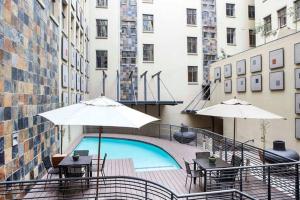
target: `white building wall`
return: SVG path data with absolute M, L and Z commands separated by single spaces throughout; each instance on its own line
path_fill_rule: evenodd
M 294 4 L 295 0 L 286 0 L 282 1 L 274 0 L 255 0 L 256 10 L 256 27 L 260 27 L 264 25 L 264 18 L 270 15 L 271 15 L 272 23 L 272 33 L 265 35 L 262 31 L 258 33 L 257 34 L 257 45 L 261 45 L 289 34 L 295 33 L 297 31 L 296 30 L 300 31 L 300 21 L 296 22 L 295 19 L 294 8 Z M 286 7 L 287 11 L 287 24 L 285 27 L 281 28 L 279 27 L 277 11 L 285 7 Z
M 218 55 L 220 58 L 222 54 L 221 52 L 223 49 L 226 55 L 233 55 L 237 53 L 251 48 L 249 44 L 249 29 L 255 29 L 255 20 L 248 18 L 248 6 L 254 6 L 254 0 L 228 0 L 224 1 L 222 0 L 220 1 L 216 1 L 217 25 L 217 31 Z M 236 45 L 227 44 L 227 28 L 236 28 Z M 226 16 L 226 3 L 235 4 L 235 17 Z M 257 6 L 255 5 L 255 6 L 257 10 Z

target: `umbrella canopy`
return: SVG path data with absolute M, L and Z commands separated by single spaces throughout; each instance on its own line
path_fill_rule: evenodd
M 139 128 L 151 122 L 160 120 L 156 118 L 135 110 L 128 107 L 103 96 L 92 100 L 87 101 L 83 101 L 78 104 L 76 104 L 53 110 L 44 113 L 38 114 L 41 116 L 51 121 L 56 125 L 70 125 L 93 126 L 99 126 L 98 156 L 97 173 L 97 177 L 99 177 L 100 163 L 100 156 L 101 134 L 102 130 L 101 127 L 120 127 L 135 128 Z M 98 191 L 99 179 L 97 179 L 96 196 L 96 200 L 98 196 Z
M 220 102 L 222 103 L 213 106 L 202 109 L 196 112 L 199 115 L 213 116 L 227 118 L 235 118 L 254 119 L 284 119 L 284 118 L 280 116 L 264 110 L 252 105 L 252 104 L 248 103 L 248 102 L 237 99 L 231 99 L 231 100 Z
M 39 114 L 41 116 L 51 121 L 56 125 L 72 125 L 91 126 L 116 127 L 139 128 L 146 124 L 159 120 L 159 119 L 130 108 L 124 105 L 114 101 L 106 97 L 102 96 L 102 97 L 87 101 L 83 101 L 77 104 L 72 105 L 60 108 L 43 113 Z

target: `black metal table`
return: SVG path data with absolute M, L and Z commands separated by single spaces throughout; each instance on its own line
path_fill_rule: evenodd
M 58 164 L 59 170 L 60 186 L 62 186 L 62 175 L 63 169 L 70 167 L 81 167 L 79 166 L 85 167 L 86 171 L 85 175 L 87 176 L 85 177 L 92 177 L 92 156 L 80 156 L 78 160 L 79 161 L 74 161 L 72 157 L 67 156 Z M 87 183 L 89 187 L 89 180 L 87 180 Z
M 216 158 L 216 160 L 215 164 L 213 164 L 209 163 L 209 159 L 207 158 L 203 158 L 199 159 L 193 159 L 194 165 L 194 170 L 198 169 L 197 168 L 197 165 L 204 173 L 204 193 L 206 190 L 207 172 L 208 169 L 223 168 L 230 167 L 231 165 L 225 161 L 219 158 Z M 196 178 L 194 178 L 194 183 L 196 183 Z

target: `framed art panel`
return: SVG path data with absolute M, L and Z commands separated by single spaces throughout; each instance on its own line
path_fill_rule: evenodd
M 296 43 L 294 46 L 294 63 L 296 64 L 300 64 L 300 43 Z
M 244 58 L 243 60 L 237 61 L 236 66 L 237 75 L 245 75 L 246 73 L 246 61 Z
M 269 68 L 271 69 L 275 69 L 284 67 L 284 49 L 282 48 L 280 49 L 274 50 L 269 52 Z
M 262 56 L 260 55 L 256 55 L 258 56 L 251 57 L 250 60 L 250 70 L 252 73 L 257 72 L 261 72 L 262 70 Z
M 295 93 L 295 112 L 296 114 L 300 114 L 300 93 Z
M 64 106 L 68 105 L 68 93 L 66 92 L 62 92 L 62 101 Z
M 296 118 L 295 121 L 295 137 L 296 139 L 300 139 L 300 118 Z
M 80 55 L 78 51 L 76 51 L 76 68 L 79 72 L 80 68 Z
M 68 60 L 68 41 L 66 37 L 64 35 L 62 38 L 62 59 L 66 61 Z
M 244 77 L 240 77 L 242 78 L 238 78 L 237 81 L 237 92 L 241 93 L 242 92 L 246 92 L 246 78 Z
M 258 92 L 262 91 L 262 75 L 260 74 L 256 75 L 251 76 L 251 91 L 254 92 Z
M 221 67 L 216 67 L 214 70 L 214 79 L 215 81 L 218 80 L 220 81 L 221 79 Z M 89 69 L 89 66 L 88 67 Z
M 230 64 L 228 64 L 224 66 L 224 77 L 226 78 L 230 78 L 232 75 L 232 65 Z
M 228 79 L 224 81 L 224 92 L 227 93 L 232 93 L 232 80 L 230 79 Z
M 269 87 L 271 91 L 282 90 L 284 90 L 284 71 L 281 71 L 277 72 L 270 72 L 269 77 Z
M 295 89 L 300 89 L 300 68 L 296 68 L 294 73 L 296 74 L 294 76 L 295 80 Z
M 67 88 L 68 86 L 68 70 L 67 65 L 63 64 L 62 65 L 62 86 L 63 88 Z

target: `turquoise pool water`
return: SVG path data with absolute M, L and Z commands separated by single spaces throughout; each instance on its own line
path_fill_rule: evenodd
M 111 138 L 101 138 L 101 158 L 106 152 L 108 155 L 107 159 L 123 159 L 130 158 L 133 160 L 134 166 L 137 171 L 149 171 L 154 170 L 175 169 L 179 169 L 180 167 L 176 161 L 167 152 L 160 148 L 156 146 L 146 143 L 140 141 L 132 140 L 121 139 Z M 88 150 L 91 155 L 98 155 L 98 137 L 84 137 L 75 149 L 76 150 Z

